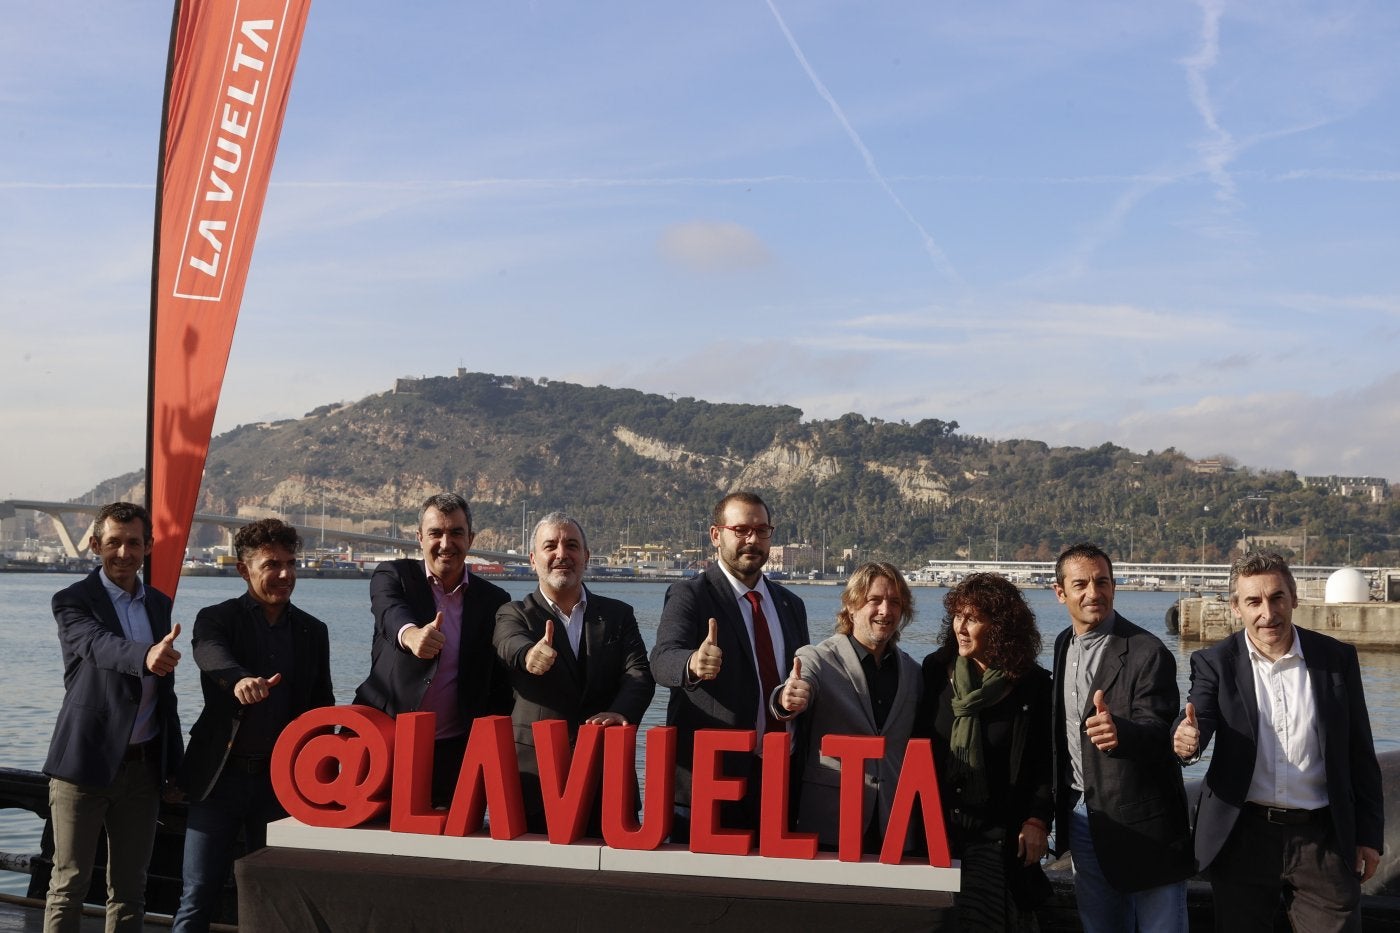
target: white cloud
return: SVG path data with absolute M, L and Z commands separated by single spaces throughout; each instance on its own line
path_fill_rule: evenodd
M 737 223 L 713 221 L 692 221 L 670 225 L 659 236 L 658 248 L 662 256 L 669 261 L 692 271 L 709 273 L 750 269 L 770 264 L 772 255 L 760 237 L 753 231 Z

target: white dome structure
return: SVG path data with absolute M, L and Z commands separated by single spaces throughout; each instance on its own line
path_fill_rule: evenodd
M 1325 604 L 1369 602 L 1370 598 L 1369 583 L 1365 575 L 1355 568 L 1342 568 L 1332 573 L 1327 580 L 1325 588 Z

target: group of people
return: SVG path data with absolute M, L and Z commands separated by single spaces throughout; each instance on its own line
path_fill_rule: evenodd
M 426 710 L 436 714 L 432 802 L 450 804 L 474 719 L 495 713 L 511 715 L 528 829 L 543 833 L 546 823 L 532 725 L 542 719 L 606 726 L 639 723 L 658 685 L 670 689 L 665 722 L 678 730 L 672 842 L 690 839 L 694 735 L 702 729 L 751 730 L 751 750 L 720 753 L 722 777 L 743 780 L 743 796 L 719 804 L 724 828 L 758 830 L 766 734 L 787 733 L 794 798 L 790 820 L 829 850 L 840 847 L 840 761 L 821 749 L 827 735 L 883 736 L 884 755 L 864 761 L 861 850 L 879 853 L 909 740 L 931 740 L 950 850 L 962 867 L 953 913 L 959 930 L 1029 929 L 1050 887 L 1040 866 L 1047 854 L 1071 852 L 1079 914 L 1085 931 L 1186 930 L 1185 879 L 1202 870 L 1214 885 L 1217 929 L 1271 929 L 1281 903 L 1301 931 L 1359 929 L 1360 884 L 1374 873 L 1383 843 L 1381 782 L 1354 648 L 1291 625 L 1297 584 L 1279 555 L 1250 555 L 1232 567 L 1229 599 L 1243 630 L 1192 656 L 1191 691 L 1181 710 L 1174 658 L 1158 638 L 1115 613 L 1112 560 L 1091 543 L 1071 546 L 1057 560 L 1054 590 L 1071 623 L 1054 640 L 1053 675 L 1038 664 L 1042 641 L 1034 613 L 1017 586 L 997 574 L 972 573 L 946 593 L 938 648 L 919 664 L 898 643 L 916 608 L 903 574 L 890 563 L 864 563 L 848 579 L 832 635 L 812 645 L 803 600 L 763 574 L 774 530 L 770 508 L 754 493 L 735 491 L 716 504 L 709 533 L 716 554 L 703 573 L 670 586 L 649 655 L 631 607 L 583 585 L 590 554 L 583 526 L 563 512 L 548 513 L 534 528 L 529 556 L 539 587 L 520 600 L 468 570 L 474 533 L 469 505 L 454 493 L 432 496 L 422 507 L 418 535 L 423 557 L 381 563 L 370 580 L 374 629 L 370 669 L 354 700 L 392 715 Z M 66 692 L 47 762 L 55 844 L 45 930 L 75 930 L 100 828 L 109 835 L 107 930 L 141 929 L 145 877 L 162 793 L 189 799 L 183 889 L 176 930 L 207 930 L 242 831 L 249 851 L 265 843 L 267 822 L 281 814 L 268 775 L 271 750 L 283 726 L 309 708 L 332 704 L 327 626 L 290 604 L 300 540 L 293 528 L 273 518 L 246 525 L 233 539 L 245 594 L 197 613 L 192 642 L 206 704 L 184 749 L 170 676 L 181 658 L 169 598 L 142 583 L 138 572 L 151 542 L 150 517 L 138 506 L 116 502 L 100 511 L 90 543 L 102 566 L 53 598 L 64 659 Z M 1214 749 L 1193 821 L 1181 769 L 1199 760 L 1213 739 Z

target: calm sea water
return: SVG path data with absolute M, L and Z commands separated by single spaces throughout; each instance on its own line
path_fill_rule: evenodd
M 3 648 L 3 705 L 6 715 L 0 719 L 0 765 L 35 770 L 42 768 L 53 723 L 62 697 L 62 666 L 50 601 L 53 593 L 80 578 L 76 575 L 44 574 L 0 574 L 0 644 Z M 368 669 L 372 627 L 367 580 L 299 580 L 294 603 L 326 622 L 330 629 L 332 674 L 337 701 L 348 704 Z M 1362 655 L 1368 702 L 1379 749 L 1400 748 L 1400 653 L 1367 652 Z M 1178 659 L 1178 678 L 1184 698 L 1188 681 L 1190 645 L 1184 647 L 1165 630 L 1165 614 L 1176 594 L 1118 591 L 1115 608 L 1124 616 L 1160 635 Z M 174 616 L 184 629 L 177 645 L 187 651 L 194 618 L 200 608 L 240 594 L 244 586 L 239 578 L 188 577 L 181 580 Z M 589 587 L 600 594 L 624 600 L 634 607 L 645 642 L 652 646 L 667 584 L 602 582 Z M 903 636 L 902 646 L 919 661 L 935 646 L 942 616 L 941 603 L 945 589 L 923 587 L 915 589 L 916 619 Z M 796 584 L 792 588 L 806 603 L 814 642 L 831 633 L 841 591 L 839 586 Z M 41 824 L 29 814 L 0 810 L 0 850 L 19 853 L 38 852 Z M 1049 648 L 1067 619 L 1051 590 L 1027 590 L 1027 598 L 1039 617 L 1045 648 L 1041 663 L 1049 667 Z M 183 726 L 188 730 L 201 708 L 197 671 L 188 655 L 175 676 Z M 642 726 L 663 724 L 667 691 L 660 688 Z M 22 894 L 26 878 L 0 871 L 0 890 Z M 506 589 L 519 598 L 534 587 L 531 581 L 504 582 Z M 1188 778 L 1205 773 L 1201 764 L 1187 771 Z

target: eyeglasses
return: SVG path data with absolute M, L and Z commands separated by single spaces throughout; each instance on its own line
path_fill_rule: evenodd
M 721 525 L 717 527 L 730 531 L 743 540 L 750 537 L 755 537 L 761 540 L 766 540 L 771 538 L 775 529 L 773 525 L 760 525 L 756 526 L 744 525 Z

